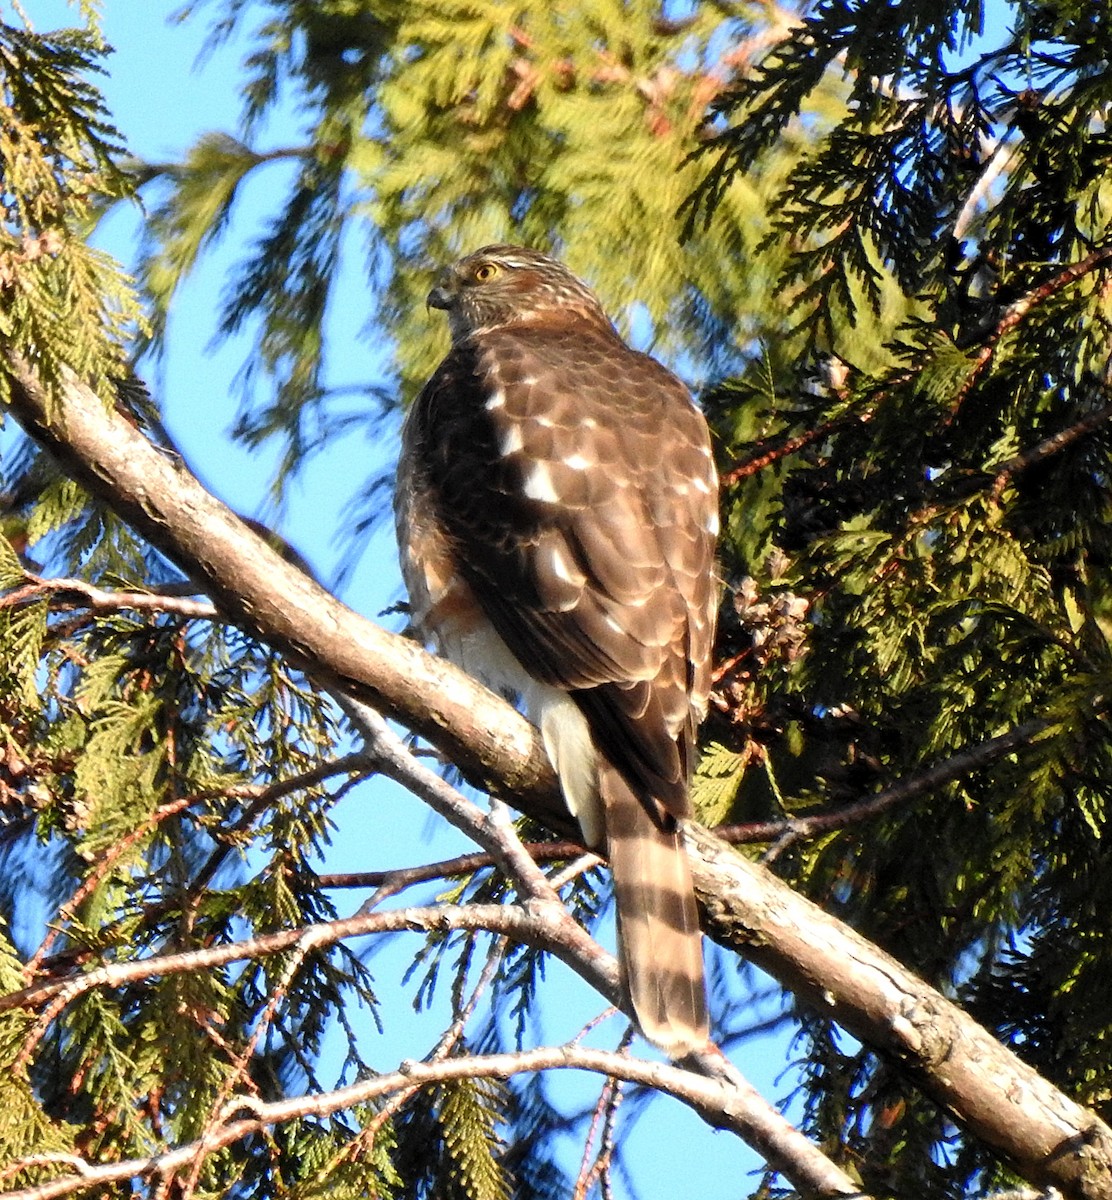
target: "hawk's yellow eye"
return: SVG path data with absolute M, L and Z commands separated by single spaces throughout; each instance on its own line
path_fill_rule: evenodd
M 487 262 L 477 266 L 474 271 L 474 278 L 476 282 L 486 282 L 494 278 L 499 272 L 499 268 L 496 264 Z

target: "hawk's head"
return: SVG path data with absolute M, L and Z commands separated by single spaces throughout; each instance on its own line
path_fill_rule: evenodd
M 499 328 L 541 322 L 550 323 L 569 318 L 586 320 L 610 330 L 611 325 L 594 293 L 557 260 L 532 249 L 507 245 L 490 245 L 470 254 L 443 271 L 428 296 L 428 305 L 447 310 L 454 344 L 469 336 Z

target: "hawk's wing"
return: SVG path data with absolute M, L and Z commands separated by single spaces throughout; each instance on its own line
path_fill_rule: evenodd
M 655 361 L 626 347 L 617 336 L 597 328 L 570 325 L 549 330 L 497 331 L 454 347 L 422 393 L 412 414 L 411 444 L 464 578 L 493 626 L 531 676 L 569 690 L 587 717 L 598 746 L 635 786 L 675 815 L 684 815 L 695 725 L 707 699 L 715 606 L 712 561 L 716 524 L 717 483 L 704 424 L 683 385 Z

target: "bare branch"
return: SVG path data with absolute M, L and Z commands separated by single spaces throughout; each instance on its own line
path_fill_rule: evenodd
M 233 1080 L 242 1076 L 257 1037 L 266 1028 L 298 965 L 309 951 L 343 938 L 404 928 L 484 928 L 543 948 L 557 956 L 613 1004 L 622 1003 L 617 964 L 566 911 L 554 887 L 523 847 L 502 804 L 485 815 L 441 778 L 416 760 L 377 712 L 346 698 L 342 703 L 367 740 L 367 752 L 380 770 L 404 783 L 431 806 L 485 846 L 522 892 L 525 907 L 468 905 L 361 914 L 351 918 L 249 939 L 240 943 L 102 967 L 68 980 L 47 982 L 18 994 L 25 1007 L 41 996 L 51 1000 L 26 1038 L 21 1062 L 68 1003 L 93 986 L 113 986 L 170 973 L 204 969 L 293 948 L 296 952 L 284 973 L 248 1046 L 233 1057 Z M 742 1136 L 780 1165 L 787 1178 L 797 1181 L 815 1171 L 809 1160 L 842 1178 L 839 1171 L 758 1095 L 714 1047 L 691 1059 L 691 1066 L 729 1086 L 765 1114 L 760 1125 L 741 1117 Z M 185 1192 L 194 1189 L 205 1156 L 199 1152 L 189 1161 Z M 722 1124 L 723 1113 L 703 1114 L 716 1125 Z M 215 1107 L 206 1128 L 217 1129 Z M 844 1189 L 818 1194 L 843 1195 Z M 0 1008 L 15 998 L 0 998 Z M 212 1133 L 199 1144 L 209 1146 Z
M 713 833 L 730 844 L 773 842 L 773 850 L 766 854 L 763 861 L 768 863 L 793 844 L 871 818 L 965 776 L 1035 742 L 1050 727 L 1046 720 L 1031 720 L 1005 733 L 965 749 L 944 760 L 858 801 L 812 815 L 761 822 L 750 822 L 716 827 Z
M 548 915 L 516 906 L 471 904 L 411 907 L 358 915 L 192 950 L 108 964 L 80 974 L 36 982 L 23 989 L 0 996 L 0 1012 L 18 1008 L 33 1008 L 61 998 L 64 1006 L 86 992 L 99 987 L 114 987 L 158 977 L 213 968 L 282 952 L 303 944 L 313 950 L 353 937 L 403 931 L 421 932 L 459 930 L 481 930 L 504 935 L 525 943 L 557 951 Z M 602 950 L 588 981 L 609 998 L 617 995 L 617 969 L 613 963 L 607 972 Z
M 175 1171 L 191 1163 L 199 1153 L 204 1156 L 276 1124 L 309 1116 L 321 1117 L 412 1089 L 462 1078 L 508 1078 L 518 1073 L 560 1069 L 585 1070 L 654 1088 L 713 1118 L 716 1125 L 750 1138 L 758 1131 L 766 1159 L 793 1180 L 804 1193 L 816 1197 L 850 1196 L 868 1200 L 855 1183 L 788 1124 L 748 1085 L 740 1092 L 731 1080 L 708 1078 L 674 1066 L 643 1061 L 617 1053 L 569 1044 L 511 1053 L 447 1058 L 425 1063 L 404 1062 L 397 1071 L 329 1092 L 264 1103 L 252 1097 L 235 1097 L 225 1106 L 223 1123 L 209 1130 L 204 1139 L 142 1158 L 107 1164 L 77 1164 L 67 1155 L 65 1164 L 77 1167 L 73 1174 L 30 1187 L 2 1193 L 5 1200 L 53 1200 L 93 1187 L 102 1187 L 137 1177 L 151 1178 Z M 43 1165 L 44 1156 L 35 1155 L 33 1164 L 28 1160 L 12 1165 Z
M 497 938 L 491 945 L 486 962 L 472 993 L 424 1061 L 433 1062 L 447 1058 L 458 1043 L 480 997 L 492 982 L 508 942 L 506 938 Z M 351 1161 L 358 1155 L 370 1156 L 374 1141 L 382 1127 L 402 1109 L 419 1089 L 419 1084 L 397 1091 L 382 1104 L 375 1115 L 353 1139 L 338 1150 L 319 1176 L 321 1183 L 327 1181 L 328 1176 L 342 1161 Z
M 514 882 L 523 898 L 558 908 L 567 915 L 554 888 L 525 849 L 502 806 L 494 802 L 486 814 L 439 775 L 418 760 L 380 714 L 368 705 L 340 694 L 336 698 L 361 734 L 380 771 L 404 786 L 436 812 L 475 841 L 492 855 L 507 877 Z M 568 916 L 570 927 L 567 932 L 574 938 L 581 928 Z
M 991 497 L 997 500 L 1011 478 L 1061 451 L 1081 437 L 1093 431 L 1103 424 L 1112 419 L 1112 403 L 1095 411 L 1068 427 L 1046 438 L 1035 446 L 1005 461 L 995 468 Z
M 392 895 L 421 883 L 457 876 L 471 875 L 496 864 L 496 856 L 483 852 L 477 852 L 435 862 L 385 870 L 361 872 L 327 873 L 319 875 L 320 886 L 328 888 L 379 888 L 381 893 Z M 585 855 L 581 844 L 565 840 L 554 842 L 523 842 L 524 848 L 535 862 L 562 862 L 587 857 L 595 864 L 603 861 L 595 855 Z M 553 879 L 551 884 L 558 889 L 561 885 L 558 879 Z
M 1005 172 L 1016 152 L 1015 142 L 999 141 L 994 145 L 984 144 L 981 152 L 982 160 L 987 155 L 987 160 L 977 181 L 969 191 L 963 204 L 954 221 L 952 235 L 955 240 L 960 242 L 968 233 L 978 209 L 986 200 L 999 177 Z
M 28 571 L 25 575 L 26 585 L 9 591 L 0 598 L 0 608 L 12 607 L 43 595 L 49 595 L 57 605 L 68 608 L 79 607 L 95 612 L 114 612 L 128 609 L 145 613 L 174 615 L 188 619 L 216 620 L 219 616 L 210 601 L 155 591 L 119 590 L 105 590 L 80 579 L 70 578 L 45 578 Z
M 1058 292 L 1112 260 L 1112 245 L 1096 249 L 1084 258 L 1068 265 L 1051 277 L 1016 300 L 1008 307 L 975 356 L 969 371 L 952 404 L 948 420 L 952 421 L 982 372 L 991 362 L 1002 339 L 1022 322 L 1030 312 L 1044 303 Z
M 605 1079 L 592 1119 L 584 1147 L 580 1171 L 573 1192 L 573 1200 L 585 1200 L 596 1183 L 600 1183 L 605 1197 L 609 1191 L 609 1174 L 616 1146 L 616 1116 L 624 1097 L 621 1082 L 611 1075 Z M 633 1035 L 632 1026 L 623 1036 L 617 1053 L 627 1054 Z M 601 1139 L 596 1152 L 595 1142 L 601 1132 Z

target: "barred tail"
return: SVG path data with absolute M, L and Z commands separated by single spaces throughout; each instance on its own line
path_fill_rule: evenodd
M 678 830 L 660 827 L 614 767 L 599 759 L 599 788 L 605 813 L 608 851 L 617 900 L 619 951 L 625 985 L 643 1035 L 672 1058 L 679 1058 L 704 1046 L 709 1035 L 700 929 L 689 867 Z

